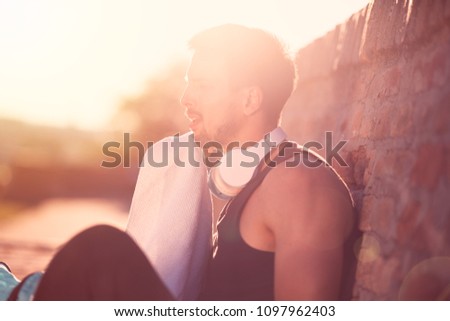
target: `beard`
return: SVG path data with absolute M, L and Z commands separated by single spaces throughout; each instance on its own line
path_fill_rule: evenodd
M 227 107 L 227 114 L 220 116 L 213 116 L 216 117 L 221 117 L 219 122 L 218 122 L 212 126 L 207 126 L 211 123 L 204 119 L 202 114 L 200 114 L 202 121 L 201 125 L 194 133 L 195 140 L 202 146 L 208 143 L 220 144 L 224 151 L 232 142 L 237 141 L 238 135 L 244 125 L 242 119 L 238 117 L 240 106 L 232 102 Z
M 218 127 L 212 133 L 207 135 L 203 135 L 202 139 L 203 138 L 205 142 L 213 142 L 222 146 L 223 151 L 225 151 L 229 148 L 226 147 L 239 147 L 238 134 L 241 129 L 242 124 L 235 119 L 229 119 L 224 122 Z

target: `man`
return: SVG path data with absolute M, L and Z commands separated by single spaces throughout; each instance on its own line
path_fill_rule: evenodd
M 157 173 L 150 168 L 141 171 L 127 228 L 128 234 L 108 226 L 96 226 L 80 233 L 63 246 L 51 261 L 41 280 L 33 281 L 36 291 L 33 298 L 37 300 L 163 300 L 196 298 L 203 300 L 322 300 L 350 299 L 355 259 L 352 248 L 357 235 L 352 200 L 344 183 L 324 160 L 295 144 L 286 142 L 284 132 L 278 126 L 282 109 L 293 88 L 295 74 L 293 64 L 276 38 L 261 30 L 234 25 L 224 25 L 204 31 L 193 38 L 190 43 L 194 52 L 187 74 L 187 87 L 181 99 L 195 137 L 204 150 L 205 158 L 209 158 L 209 147 L 217 147 L 227 152 L 220 165 L 205 162 L 209 165 L 209 183 L 213 206 L 212 225 L 209 204 L 204 202 L 203 195 L 210 193 L 206 188 L 206 177 L 196 175 L 207 169 L 203 166 L 195 167 L 188 151 L 193 148 L 190 134 L 163 140 L 149 149 L 164 158 L 164 142 L 184 142 L 188 150 L 176 155 L 191 164 L 189 168 L 175 166 L 181 159 Z M 260 161 L 250 167 L 231 162 L 231 179 L 224 174 L 229 173 L 221 164 L 226 164 L 230 155 L 240 160 L 239 154 L 258 156 Z M 217 231 L 217 247 L 203 278 L 204 261 L 209 246 L 211 224 Z M 21 298 L 21 289 L 28 287 L 29 277 L 14 288 L 8 299 Z M 262 153 L 258 145 L 262 140 L 268 144 L 272 142 L 277 146 Z M 176 148 L 172 145 L 169 157 L 175 157 Z M 148 214 L 157 220 L 147 225 Z M 204 279 L 199 291 L 199 279 Z
M 212 195 L 214 222 L 220 221 L 218 228 L 218 249 L 209 269 L 201 299 L 212 300 L 324 300 L 349 299 L 351 287 L 346 278 L 350 267 L 348 260 L 354 261 L 348 237 L 354 232 L 355 221 L 352 200 L 346 187 L 334 171 L 317 156 L 306 153 L 309 162 L 300 162 L 295 166 L 277 166 L 266 172 L 263 178 L 247 192 L 247 199 L 236 201 L 240 194 L 227 203 L 227 210 L 222 211 L 227 202 Z M 207 146 L 208 142 L 218 142 L 224 151 L 229 151 L 229 146 L 243 145 L 248 142 L 257 142 L 278 126 L 282 109 L 293 89 L 295 74 L 294 65 L 277 39 L 264 31 L 236 25 L 224 25 L 201 32 L 190 41 L 193 56 L 186 76 L 187 86 L 181 100 L 196 140 L 203 146 Z M 323 166 L 307 166 L 311 160 L 321 162 Z M 232 207 L 233 202 L 241 203 L 237 209 Z M 226 222 L 228 215 L 232 221 Z

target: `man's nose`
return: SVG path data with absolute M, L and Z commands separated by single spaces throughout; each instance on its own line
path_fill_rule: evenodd
M 193 101 L 190 88 L 189 89 L 189 85 L 187 85 L 181 97 L 180 98 L 180 102 L 181 106 L 187 108 L 192 106 L 193 105 Z

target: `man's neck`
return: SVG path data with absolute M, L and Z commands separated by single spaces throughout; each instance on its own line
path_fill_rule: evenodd
M 242 148 L 247 148 L 255 144 L 264 138 L 264 136 L 273 130 L 278 126 L 274 124 L 266 124 L 258 126 L 251 125 L 253 126 L 247 126 L 241 131 L 237 137 L 236 141 L 231 142 L 227 142 L 226 146 L 222 145 L 223 151 L 227 152 L 229 150 L 237 147 Z

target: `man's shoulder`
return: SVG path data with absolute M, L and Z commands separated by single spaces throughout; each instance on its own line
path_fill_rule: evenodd
M 346 185 L 331 167 L 325 164 L 311 168 L 302 162 L 294 166 L 279 164 L 270 170 L 260 187 L 258 199 L 265 203 L 260 205 L 262 216 L 267 227 L 274 232 L 277 238 L 296 238 L 299 234 L 304 235 L 308 242 L 315 242 L 321 246 L 328 247 L 345 238 L 353 227 L 355 222 L 355 215 L 352 198 Z M 302 239 L 295 242 L 303 243 Z M 326 239 L 322 236 L 326 234 Z
M 349 210 L 353 208 L 353 201 L 349 190 L 346 184 L 334 169 L 318 154 L 305 149 L 300 145 L 295 145 L 297 156 L 291 157 L 271 168 L 265 179 L 261 185 L 261 193 L 267 196 L 273 206 L 280 206 L 284 203 L 283 208 L 289 208 L 306 204 L 322 204 L 323 207 L 330 203 L 337 209 Z
M 269 165 L 271 168 L 266 178 L 266 185 L 274 185 L 281 188 L 292 188 L 292 187 L 313 189 L 318 188 L 338 188 L 346 186 L 342 179 L 332 167 L 327 163 L 325 159 L 318 154 L 299 145 L 295 145 L 287 147 L 283 152 L 282 161 L 276 163 L 272 161 Z

